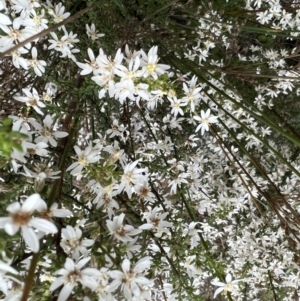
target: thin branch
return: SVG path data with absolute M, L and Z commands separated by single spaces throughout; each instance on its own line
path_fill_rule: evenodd
M 268 271 L 268 275 L 269 277 L 272 290 L 274 298 L 274 301 L 277 301 L 278 300 L 276 295 L 275 288 L 273 284 L 272 278 L 270 272 L 271 271 Z
M 31 288 L 32 284 L 34 279 L 35 271 L 39 258 L 39 253 L 37 253 L 33 255 L 30 265 L 29 271 L 26 279 L 24 288 L 22 296 L 20 300 L 21 301 L 27 301 Z

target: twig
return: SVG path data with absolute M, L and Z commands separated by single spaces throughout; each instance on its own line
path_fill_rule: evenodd
M 274 301 L 277 301 L 277 298 L 274 285 L 273 284 L 272 278 L 270 272 L 271 271 L 268 271 L 268 275 L 269 277 L 272 290 L 274 298 Z
M 34 254 L 31 261 L 29 271 L 26 280 L 22 296 L 20 300 L 21 301 L 27 301 L 31 289 L 31 285 L 32 285 L 35 273 L 35 271 L 39 258 L 39 253 L 35 253 L 37 254 Z

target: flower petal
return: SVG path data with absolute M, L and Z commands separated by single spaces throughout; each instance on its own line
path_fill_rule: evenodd
M 69 271 L 74 271 L 75 269 L 75 265 L 73 260 L 69 258 L 67 258 L 65 264 L 64 263 L 64 268 Z
M 51 222 L 45 219 L 41 218 L 32 218 L 29 223 L 29 225 L 37 229 L 46 233 L 57 233 L 58 230 L 57 229 L 55 225 Z
M 15 213 L 19 211 L 21 208 L 21 207 L 20 203 L 16 202 L 13 203 L 7 206 L 7 211 L 11 213 Z
M 34 253 L 37 253 L 39 250 L 39 246 L 40 246 L 38 238 L 36 234 L 33 229 L 26 226 L 22 226 L 21 229 L 24 240 L 27 246 L 28 246 L 32 249 Z
M 12 223 L 12 220 L 10 223 L 6 223 L 4 226 L 4 230 L 5 230 L 7 234 L 11 235 L 11 236 L 16 234 L 18 231 L 20 227 L 19 226 Z
M 18 274 L 18 272 L 13 268 L 7 264 L 5 263 L 1 260 L 0 261 L 0 270 L 6 272 L 8 272 L 14 274 Z
M 82 269 L 90 260 L 92 258 L 88 257 L 86 258 L 85 258 L 79 261 L 76 266 L 77 266 L 78 269 Z
M 130 261 L 127 259 L 125 259 L 122 264 L 122 269 L 124 273 L 128 273 L 130 269 Z
M 34 212 L 37 208 L 38 207 L 40 206 L 39 203 L 43 202 L 39 194 L 34 194 L 30 196 L 24 201 L 24 202 L 22 206 L 22 211 L 30 212 Z
M 230 273 L 229 272 L 226 276 L 225 281 L 226 279 L 226 283 L 230 283 L 232 281 L 232 277 Z
M 55 279 L 53 283 L 52 283 L 50 287 L 50 291 L 56 290 L 57 288 L 64 284 L 64 282 L 63 277 L 59 277 Z
M 215 291 L 213 299 L 214 298 L 219 294 L 219 293 L 223 291 L 224 288 L 222 287 L 220 287 Z
M 57 301 L 63 301 L 67 300 L 70 294 L 71 294 L 74 287 L 74 285 L 70 283 L 66 283 L 68 284 L 65 284 L 61 291 L 60 292 L 60 293 L 58 297 Z

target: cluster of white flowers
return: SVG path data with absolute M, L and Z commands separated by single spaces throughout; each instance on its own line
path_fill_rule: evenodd
M 38 38 L 6 56 L 12 67 L 24 71 L 27 84 L 17 91 L 12 88 L 17 111 L 9 116 L 13 120 L 12 131 L 27 135 L 19 140 L 20 148 L 14 147 L 4 169 L 23 188 L 15 194 L 17 201 L 2 205 L 9 213 L 1 212 L 0 227 L 7 240 L 0 265 L 0 300 L 16 300 L 30 281 L 29 267 L 33 267 L 32 253 L 42 253 L 37 271 L 45 291 L 59 301 L 69 300 L 71 295 L 80 300 L 133 300 L 195 300 L 206 291 L 209 284 L 215 289 L 214 298 L 220 293 L 240 301 L 245 300 L 245 294 L 252 300 L 257 300 L 265 291 L 280 292 L 283 301 L 291 300 L 292 295 L 300 291 L 298 227 L 299 219 L 300 156 L 293 146 L 276 143 L 275 129 L 282 130 L 264 112 L 273 108 L 275 101 L 294 93 L 299 73 L 286 67 L 288 58 L 296 50 L 268 49 L 258 42 L 234 57 L 236 64 L 257 63 L 277 74 L 278 80 L 271 80 L 255 87 L 255 96 L 250 104 L 228 81 L 225 73 L 230 71 L 222 59 L 214 60 L 213 51 L 219 48 L 230 50 L 233 42 L 229 37 L 235 29 L 231 22 L 224 21 L 221 15 L 212 10 L 201 14 L 194 46 L 187 45 L 181 54 L 169 54 L 174 64 L 163 64 L 158 45 L 148 49 L 131 50 L 128 45 L 116 50 L 115 54 L 107 54 L 97 40 L 105 35 L 96 30 L 95 23 L 85 24 L 87 45 L 82 44 L 76 33 L 63 26 L 45 38 Z M 4 33 L 0 37 L 0 52 L 4 52 L 52 25 L 70 17 L 63 3 L 53 4 L 49 1 L 13 0 L 7 2 L 0 0 L 0 27 Z M 272 26 L 273 30 L 289 30 L 297 37 L 300 13 L 286 11 L 281 1 L 248 0 L 246 9 L 253 11 L 253 19 Z M 44 75 L 56 60 L 69 64 L 67 69 L 58 65 L 55 76 L 81 79 L 85 88 L 72 85 L 72 92 L 66 80 L 53 77 L 49 83 Z M 187 61 L 196 67 L 187 74 L 181 74 L 176 61 Z M 32 288 L 32 300 L 42 293 L 36 288 Z M 205 77 L 200 72 L 201 67 L 209 67 Z M 260 76 L 261 69 L 254 67 L 253 74 Z M 289 132 L 284 132 L 286 138 L 294 142 Z M 44 81 L 39 87 L 35 82 L 39 80 Z M 82 62 L 87 51 L 88 59 Z

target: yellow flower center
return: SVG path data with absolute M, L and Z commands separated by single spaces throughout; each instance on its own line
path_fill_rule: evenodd
M 201 122 L 203 124 L 205 124 L 210 125 L 208 119 L 202 119 Z
M 30 59 L 30 64 L 32 68 L 37 67 L 39 65 L 39 61 L 36 59 L 32 59 L 31 61 Z
M 84 157 L 80 157 L 82 158 L 78 158 L 78 163 L 81 165 L 85 166 L 89 164 L 88 160 Z
M 147 70 L 150 72 L 154 72 L 156 68 L 156 64 L 148 64 L 147 66 Z
M 12 39 L 16 40 L 20 38 L 20 31 L 18 30 L 12 30 L 9 35 L 9 37 L 14 38 Z
M 52 100 L 52 96 L 51 95 L 46 93 L 46 95 L 44 92 L 43 99 L 43 100 L 47 102 L 51 102 Z
M 36 25 L 40 25 L 41 23 L 41 18 L 38 16 L 34 16 L 33 20 Z
M 233 285 L 230 283 L 226 283 L 228 284 L 225 284 L 222 294 L 225 295 L 228 293 L 226 292 L 232 292 L 234 289 Z

